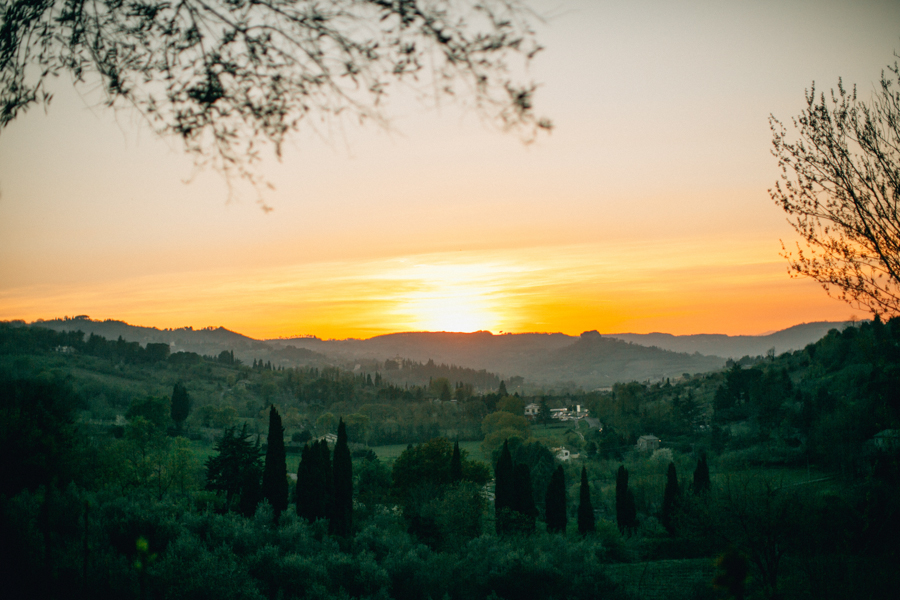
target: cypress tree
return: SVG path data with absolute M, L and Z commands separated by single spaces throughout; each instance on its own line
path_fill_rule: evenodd
M 511 454 L 508 447 L 508 442 L 504 440 L 504 445 L 495 468 L 495 525 L 498 533 L 506 533 L 508 529 L 509 518 L 514 502 L 514 492 L 513 465 Z
M 331 454 L 326 439 L 320 440 L 320 458 L 319 456 L 320 479 L 322 487 L 321 498 L 321 518 L 331 519 L 334 513 L 334 476 L 331 461 Z
M 674 534 L 674 516 L 677 506 L 679 491 L 676 470 L 674 463 L 670 462 L 667 473 L 667 481 L 664 492 L 661 515 L 661 523 L 670 534 Z
M 707 492 L 710 490 L 711 484 L 706 454 L 702 453 L 693 475 L 693 484 L 692 488 L 695 494 L 702 494 Z
M 284 444 L 284 431 L 281 418 L 275 406 L 274 404 L 270 408 L 268 438 L 268 445 L 266 450 L 262 482 L 262 496 L 268 500 L 273 509 L 276 522 L 283 511 L 287 509 L 288 501 L 288 487 L 286 469 L 286 452 Z
M 333 469 L 334 493 L 334 507 L 330 527 L 330 532 L 343 537 L 349 536 L 352 526 L 353 495 L 352 480 L 352 461 L 348 443 L 345 425 L 341 417 L 338 427 L 337 440 L 334 450 Z
M 545 518 L 548 531 L 555 533 L 564 533 L 567 525 L 567 518 L 566 495 L 564 472 L 562 466 L 558 466 L 552 475 L 548 487 L 545 502 Z
M 624 500 L 624 507 L 625 527 L 628 532 L 633 533 L 637 527 L 637 518 L 635 498 L 633 492 L 627 488 Z
M 245 424 L 239 433 L 235 428 L 227 428 L 216 446 L 218 454 L 206 460 L 207 480 L 206 489 L 226 493 L 226 505 L 231 509 L 235 498 L 239 496 L 239 509 L 242 514 L 253 516 L 259 499 L 259 480 L 262 469 L 260 462 L 260 452 L 258 442 L 255 446 L 248 439 L 248 435 Z
M 298 516 L 305 519 L 310 522 L 314 520 L 312 504 L 312 474 L 311 469 L 312 457 L 311 450 L 308 444 L 305 444 L 301 452 L 301 458 L 297 470 L 297 481 L 295 492 L 296 511 Z
M 327 503 L 326 499 L 327 483 L 325 468 L 327 461 L 327 447 L 323 454 L 321 445 L 325 444 L 324 439 L 313 443 L 309 450 L 309 457 L 308 466 L 305 470 L 308 480 L 308 510 L 307 519 L 311 522 L 327 517 Z
M 174 386 L 171 401 L 171 409 L 170 411 L 172 420 L 176 423 L 177 430 L 180 432 L 182 430 L 183 424 L 190 412 L 191 405 L 191 401 L 185 386 L 182 382 L 177 382 Z
M 461 454 L 458 442 L 457 440 L 454 445 L 453 453 L 451 458 L 450 467 L 450 479 L 451 483 L 456 483 L 462 480 L 462 475 Z
M 584 536 L 595 531 L 595 523 L 593 509 L 590 494 L 590 490 L 586 471 L 586 467 L 583 466 L 581 475 L 580 496 L 580 501 L 578 509 L 578 525 L 579 533 Z
M 513 475 L 514 494 L 512 507 L 515 520 L 514 529 L 520 533 L 530 533 L 534 531 L 537 512 L 534 499 L 529 466 L 524 463 L 517 463 L 514 468 Z
M 260 449 L 259 436 L 252 450 L 252 455 L 256 457 L 254 463 L 246 468 L 243 473 L 243 482 L 239 506 L 239 512 L 246 517 L 251 517 L 255 514 L 257 506 L 263 497 L 260 480 L 261 478 L 261 470 L 259 467 L 259 456 L 262 454 Z
M 628 473 L 624 465 L 620 465 L 617 475 L 616 484 L 616 509 L 617 521 L 619 528 L 622 533 L 634 531 L 637 525 L 636 516 L 636 507 L 633 493 L 628 488 Z

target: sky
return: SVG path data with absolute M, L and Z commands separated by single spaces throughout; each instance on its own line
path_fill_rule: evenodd
M 786 122 L 804 108 L 804 90 L 835 88 L 839 77 L 868 98 L 900 45 L 900 1 L 792 2 L 542 0 L 529 3 L 544 20 L 535 24 L 544 49 L 529 67 L 529 76 L 541 84 L 535 98 L 538 113 L 552 118 L 555 129 L 528 145 L 451 100 L 423 106 L 399 89 L 389 97 L 390 128 L 334 122 L 301 128 L 285 147 L 282 161 L 266 155 L 260 169 L 276 187 L 263 198 L 275 210 L 263 212 L 250 193 L 232 199 L 220 174 L 196 169 L 176 140 L 156 137 L 133 112 L 105 110 L 95 86 L 55 81 L 50 109 L 33 108 L 0 132 L 0 320 L 34 320 L 80 315 L 160 328 L 222 326 L 260 339 L 312 334 L 323 338 L 364 338 L 397 331 L 598 332 L 762 334 L 805 322 L 867 316 L 828 296 L 816 282 L 789 278 L 781 250 L 795 243 L 796 235 L 767 192 L 778 178 L 768 121 L 770 113 Z

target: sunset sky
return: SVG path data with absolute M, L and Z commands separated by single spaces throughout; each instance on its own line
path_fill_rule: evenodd
M 275 209 L 267 215 L 247 193 L 230 202 L 224 180 L 214 171 L 197 171 L 177 140 L 156 138 L 134 113 L 103 110 L 97 89 L 58 80 L 48 113 L 35 107 L 0 133 L 0 320 L 51 318 L 83 314 L 154 327 L 221 326 L 258 338 L 299 335 L 341 338 L 414 330 L 579 333 L 583 331 L 758 334 L 804 322 L 866 316 L 831 298 L 814 282 L 790 279 L 779 251 L 796 238 L 767 192 L 778 176 L 767 118 L 770 113 L 786 121 L 801 111 L 811 81 L 826 93 L 842 77 L 867 99 L 900 45 L 900 1 L 621 2 L 560 0 L 531 3 L 547 19 L 537 27 L 545 50 L 533 61 L 530 75 L 542 84 L 536 97 L 538 112 L 553 119 L 556 129 L 528 146 L 446 99 L 436 108 L 420 105 L 399 90 L 389 98 L 393 130 L 347 123 L 317 124 L 294 135 L 281 162 L 269 156 L 261 168 L 276 187 L 264 200 Z

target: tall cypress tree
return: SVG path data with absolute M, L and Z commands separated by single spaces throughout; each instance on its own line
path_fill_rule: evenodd
M 514 513 L 513 517 L 515 521 L 513 528 L 520 533 L 530 533 L 534 531 L 537 511 L 534 500 L 533 487 L 531 483 L 530 470 L 526 463 L 518 463 L 514 465 L 513 478 L 514 491 L 512 508 Z
M 627 482 L 628 476 L 623 464 L 617 469 L 616 478 L 615 503 L 616 511 L 616 519 L 620 532 L 624 532 L 624 516 L 625 496 L 627 493 Z
M 348 443 L 345 425 L 341 417 L 338 427 L 337 440 L 334 450 L 333 469 L 334 493 L 334 506 L 330 526 L 330 532 L 343 537 L 349 536 L 352 526 L 353 495 L 352 482 L 352 461 Z
M 692 489 L 695 494 L 702 494 L 707 492 L 710 490 L 711 484 L 706 454 L 702 453 L 693 475 L 693 484 Z
M 326 439 L 320 440 L 319 459 L 320 479 L 322 487 L 321 498 L 321 518 L 331 519 L 334 512 L 334 476 L 331 461 L 331 454 Z
M 171 401 L 171 405 L 170 414 L 172 419 L 176 424 L 177 429 L 179 432 L 182 430 L 183 424 L 190 412 L 191 404 L 190 398 L 185 386 L 182 382 L 177 382 L 174 386 Z
M 311 466 L 313 460 L 311 450 L 308 444 L 305 444 L 301 453 L 301 458 L 297 470 L 297 483 L 295 489 L 295 498 L 297 515 L 305 519 L 310 522 L 314 520 L 312 504 L 312 473 Z
M 667 473 L 667 482 L 665 487 L 661 513 L 661 522 L 670 534 L 674 534 L 674 516 L 676 511 L 679 493 L 679 487 L 677 479 L 676 469 L 674 463 L 670 462 Z
M 306 512 L 305 517 L 311 522 L 325 518 L 327 510 L 326 496 L 327 480 L 325 470 L 325 464 L 327 460 L 327 447 L 323 456 L 322 445 L 326 443 L 322 440 L 314 442 L 308 449 L 308 456 L 303 457 L 303 462 L 307 465 L 303 470 L 307 483 L 305 494 L 306 506 Z M 305 499 L 301 495 L 301 500 Z
M 514 500 L 514 486 L 513 463 L 507 440 L 504 445 L 495 468 L 495 526 L 498 533 L 507 533 Z
M 634 533 L 638 525 L 637 521 L 636 504 L 634 495 L 631 489 L 627 489 L 624 500 L 624 510 L 623 512 L 625 520 L 625 530 L 631 533 Z
M 288 501 L 288 489 L 286 465 L 286 452 L 284 442 L 284 431 L 281 418 L 275 406 L 274 404 L 270 408 L 268 438 L 268 444 L 266 452 L 262 481 L 262 496 L 268 500 L 273 509 L 276 522 L 283 511 L 287 509 Z
M 545 518 L 548 531 L 555 533 L 564 533 L 567 525 L 567 518 L 566 495 L 564 472 L 562 466 L 558 466 L 552 475 L 548 487 L 545 502 Z
M 583 466 L 581 475 L 580 496 L 580 500 L 578 510 L 578 525 L 579 533 L 584 536 L 595 531 L 595 522 L 588 481 L 586 467 Z
M 450 483 L 456 483 L 462 480 L 462 473 L 461 454 L 458 441 L 456 441 L 454 445 L 453 453 L 451 457 L 450 468 Z

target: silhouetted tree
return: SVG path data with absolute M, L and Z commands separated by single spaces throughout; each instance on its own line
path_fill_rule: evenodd
M 254 444 L 249 441 L 246 423 L 239 432 L 234 428 L 227 428 L 216 446 L 217 454 L 206 461 L 207 478 L 206 489 L 225 493 L 227 507 L 232 508 L 234 499 L 239 497 L 239 509 L 242 514 L 253 514 L 260 499 L 260 478 L 262 473 L 261 452 L 258 443 Z
M 451 483 L 456 483 L 462 480 L 462 465 L 461 454 L 458 441 L 455 441 L 450 464 L 450 479 Z
M 170 416 L 171 410 L 169 404 L 169 399 L 165 397 L 148 397 L 140 399 L 133 400 L 125 416 L 129 419 L 132 419 L 139 416 L 144 418 L 160 430 L 165 432 Z
M 584 536 L 595 531 L 595 522 L 586 468 L 583 465 L 581 476 L 578 513 L 578 525 L 579 533 Z
M 618 526 L 621 532 L 632 532 L 636 527 L 636 507 L 633 494 L 628 488 L 628 473 L 623 464 L 620 466 L 617 472 L 616 485 L 616 513 Z
M 774 152 L 782 172 L 780 181 L 769 191 L 772 198 L 788 215 L 788 220 L 803 240 L 808 253 L 798 244 L 796 254 L 784 250 L 792 275 L 812 278 L 821 284 L 829 295 L 876 313 L 900 315 L 900 165 L 900 100 L 894 87 L 900 80 L 900 71 L 896 63 L 888 68 L 889 76 L 882 72 L 880 89 L 869 103 L 858 99 L 855 86 L 848 91 L 838 79 L 837 94 L 832 90 L 829 101 L 823 93 L 817 98 L 814 84 L 806 94 L 806 108 L 792 121 L 800 139 L 791 142 L 781 121 L 770 115 Z
M 512 508 L 514 513 L 513 529 L 519 533 L 530 533 L 534 531 L 537 514 L 534 498 L 529 466 L 523 463 L 518 463 L 514 465 L 513 475 L 514 491 Z
M 550 482 L 546 492 L 545 509 L 545 518 L 548 531 L 556 533 L 564 533 L 568 522 L 567 515 L 565 481 L 564 472 L 562 466 L 558 466 L 551 476 Z
M 251 167 L 261 146 L 271 145 L 279 158 L 284 139 L 307 117 L 317 119 L 349 113 L 361 119 L 386 120 L 381 108 L 390 84 L 423 77 L 434 82 L 435 94 L 455 96 L 462 87 L 474 96 L 473 106 L 504 126 L 524 129 L 530 138 L 538 128 L 550 128 L 549 122 L 535 117 L 532 106 L 535 84 L 516 84 L 508 73 L 507 62 L 518 55 L 525 64 L 540 48 L 529 25 L 527 8 L 512 0 L 455 0 L 448 3 L 338 0 L 327 2 L 237 2 L 224 0 L 136 3 L 113 0 L 11 0 L 0 4 L 0 129 L 37 102 L 48 106 L 52 95 L 45 90 L 45 80 L 69 73 L 75 82 L 98 79 L 109 106 L 134 108 L 161 135 L 178 137 L 200 165 L 210 165 L 226 174 L 259 181 Z
M 329 529 L 335 534 L 344 537 L 349 536 L 352 526 L 353 499 L 352 468 L 352 461 L 347 439 L 346 426 L 341 418 L 338 427 L 337 439 L 334 450 L 333 468 L 334 506 Z
M 708 464 L 706 454 L 702 453 L 694 472 L 692 489 L 695 494 L 702 494 L 707 492 L 710 490 L 711 484 Z
M 545 424 L 552 422 L 552 413 L 545 399 L 541 399 L 539 407 L 538 416 L 538 422 Z
M 177 382 L 174 386 L 171 401 L 171 411 L 170 409 L 171 418 L 176 424 L 178 431 L 181 431 L 184 422 L 187 418 L 190 412 L 191 406 L 191 400 L 186 388 L 182 382 Z
M 309 445 L 305 444 L 301 452 L 301 457 L 297 469 L 297 481 L 295 489 L 295 495 L 296 511 L 298 516 L 305 519 L 310 522 L 314 521 L 313 494 L 313 453 Z
M 286 468 L 286 452 L 284 444 L 284 431 L 281 418 L 275 406 L 273 404 L 270 408 L 268 436 L 268 444 L 266 450 L 262 483 L 262 493 L 264 498 L 268 500 L 273 509 L 276 523 L 282 512 L 287 509 L 288 499 L 288 488 Z
M 500 385 L 499 383 L 498 393 L 501 398 L 502 398 L 508 395 L 507 388 L 505 382 L 506 381 L 501 380 Z
M 679 493 L 679 487 L 677 479 L 676 469 L 674 463 L 670 462 L 667 472 L 667 480 L 665 488 L 661 512 L 661 522 L 670 534 L 674 533 L 674 515 L 677 508 Z
M 495 522 L 498 533 L 506 533 L 509 529 L 509 523 L 515 500 L 514 468 L 512 458 L 508 446 L 508 442 L 505 441 L 495 468 Z

